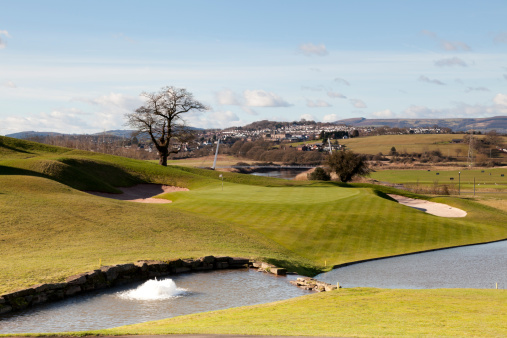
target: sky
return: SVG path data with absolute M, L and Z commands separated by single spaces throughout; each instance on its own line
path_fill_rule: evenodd
M 92 133 L 115 129 L 127 129 L 124 115 L 144 104 L 139 94 L 157 92 L 167 86 L 186 88 L 196 99 L 210 107 L 208 111 L 187 113 L 185 118 L 188 125 L 201 128 L 222 128 L 244 125 L 258 120 L 297 121 L 302 119 L 328 122 L 355 117 L 376 118 L 476 118 L 507 115 L 507 0 L 457 1 L 450 0 L 376 1 L 217 0 L 143 1 L 116 0 L 56 1 L 0 0 L 0 135 L 29 130 L 71 133 Z

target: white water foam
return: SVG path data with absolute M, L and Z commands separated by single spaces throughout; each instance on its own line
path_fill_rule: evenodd
M 155 279 L 153 280 L 149 280 L 135 289 L 134 289 L 117 293 L 120 298 L 132 300 L 161 300 L 173 298 L 183 295 L 187 290 L 182 288 L 178 288 L 172 279 L 168 279 L 160 280 Z

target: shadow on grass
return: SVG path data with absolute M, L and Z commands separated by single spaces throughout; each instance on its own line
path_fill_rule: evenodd
M 294 272 L 300 275 L 305 276 L 312 277 L 322 272 L 322 270 L 309 266 L 304 266 L 291 261 L 275 259 L 270 259 L 266 258 L 265 261 L 278 267 L 285 268 L 289 272 Z

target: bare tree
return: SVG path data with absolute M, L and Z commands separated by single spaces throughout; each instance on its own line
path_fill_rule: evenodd
M 146 99 L 146 103 L 131 113 L 126 114 L 127 121 L 126 125 L 134 128 L 138 134 L 145 133 L 149 135 L 158 152 L 159 160 L 160 165 L 167 166 L 167 159 L 170 154 L 179 152 L 179 148 L 173 148 L 171 142 L 173 138 L 177 139 L 181 142 L 185 142 L 188 137 L 189 130 L 185 125 L 182 115 L 192 111 L 202 111 L 210 109 L 200 102 L 194 99 L 192 94 L 185 89 L 179 88 L 171 87 L 163 87 L 159 92 L 151 93 L 144 92 L 140 94 Z

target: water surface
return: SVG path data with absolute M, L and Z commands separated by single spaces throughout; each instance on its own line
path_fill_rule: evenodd
M 339 282 L 342 287 L 368 287 L 414 289 L 429 288 L 495 288 L 497 282 L 501 289 L 507 289 L 507 241 L 455 248 L 404 256 L 389 258 L 351 265 L 318 275 L 316 279 L 335 284 Z
M 157 300 L 149 300 L 150 297 L 133 297 L 125 296 L 125 291 L 132 290 L 145 283 L 143 282 L 101 291 L 68 299 L 61 302 L 53 303 L 1 317 L 0 322 L 0 333 L 17 333 L 78 331 L 108 328 L 183 315 L 227 308 L 271 302 L 309 294 L 309 292 L 290 285 L 288 280 L 294 280 L 296 276 L 279 277 L 254 270 L 241 269 L 185 274 L 170 277 L 176 285 L 177 291 L 170 283 L 162 285 L 172 293 L 173 297 L 161 297 Z

